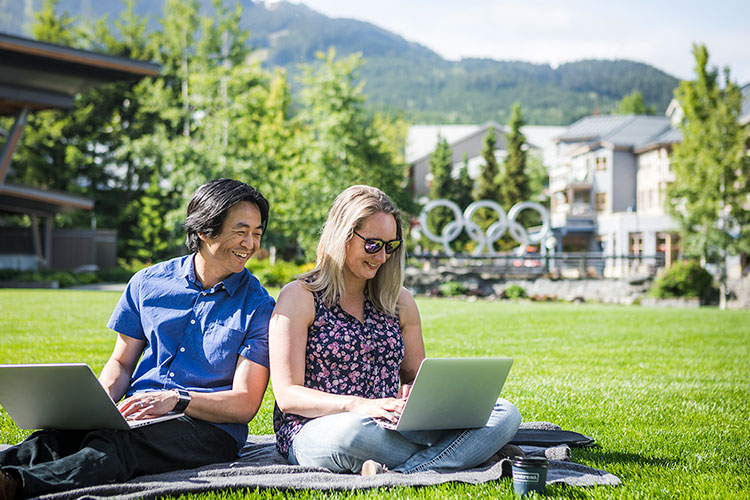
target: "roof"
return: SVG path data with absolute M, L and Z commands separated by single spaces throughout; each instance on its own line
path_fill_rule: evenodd
M 0 212 L 23 213 L 43 216 L 78 209 L 84 209 L 89 210 L 93 209 L 94 201 L 88 198 L 57 191 L 45 190 L 5 183 L 0 186 Z
M 406 160 L 408 164 L 414 164 L 425 160 L 433 153 L 437 144 L 438 134 L 447 140 L 452 150 L 461 144 L 474 138 L 478 135 L 485 136 L 489 128 L 493 127 L 496 131 L 499 144 L 503 139 L 502 134 L 508 133 L 509 128 L 492 121 L 479 125 L 415 125 L 410 127 L 407 136 L 407 145 Z M 554 138 L 564 131 L 566 127 L 556 126 L 527 126 L 520 127 L 529 147 L 541 150 L 544 154 L 546 160 L 550 159 Z
M 562 134 L 557 137 L 557 142 L 578 143 L 586 143 L 585 149 L 592 149 L 601 145 L 614 149 L 630 149 L 639 148 L 654 141 L 658 138 L 664 136 L 665 140 L 673 138 L 669 118 L 657 116 L 629 115 L 618 115 L 616 116 L 594 116 L 586 117 L 573 124 Z
M 583 142 L 597 140 L 610 134 L 632 120 L 632 116 L 624 115 L 606 115 L 598 116 L 587 116 L 574 123 L 556 138 L 560 142 Z
M 450 143 L 465 137 L 481 128 L 481 125 L 414 125 L 409 127 L 407 135 L 407 141 L 405 157 L 406 162 L 410 164 L 430 154 L 434 151 L 437 144 L 438 135 L 445 139 Z
M 109 82 L 139 79 L 146 76 L 157 76 L 161 67 L 155 63 L 77 49 L 0 33 L 0 115 L 16 115 L 15 123 L 10 131 L 2 131 L 6 138 L 5 143 L 0 151 L 0 212 L 25 213 L 40 215 L 49 215 L 73 209 L 93 209 L 94 201 L 76 195 L 5 183 L 5 177 L 12 161 L 12 157 L 26 122 L 28 111 L 55 108 L 71 108 L 76 94 Z
M 160 66 L 156 63 L 72 48 L 0 33 L 0 115 L 15 115 L 24 107 L 34 110 L 52 108 L 68 108 L 73 106 L 73 97 L 78 93 L 109 82 L 159 75 Z
M 637 153 L 642 153 L 650 150 L 673 145 L 681 142 L 683 138 L 681 131 L 677 128 L 671 127 L 664 132 L 653 137 L 641 144 L 635 147 L 634 152 Z

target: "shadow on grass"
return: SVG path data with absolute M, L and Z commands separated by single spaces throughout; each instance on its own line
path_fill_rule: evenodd
M 597 447 L 594 448 L 578 449 L 574 451 L 574 461 L 579 462 L 583 459 L 594 461 L 606 470 L 607 464 L 638 465 L 664 467 L 673 466 L 680 463 L 680 459 L 676 458 L 666 458 L 650 457 L 634 453 L 630 453 L 614 451 L 607 451 Z

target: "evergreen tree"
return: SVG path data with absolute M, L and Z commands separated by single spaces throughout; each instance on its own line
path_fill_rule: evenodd
M 671 158 L 675 179 L 668 189 L 669 211 L 679 220 L 684 254 L 701 257 L 703 261 L 716 260 L 720 267 L 721 294 L 722 306 L 725 299 L 725 254 L 750 250 L 750 214 L 747 203 L 750 193 L 750 158 L 747 154 L 748 129 L 739 126 L 742 99 L 739 87 L 730 80 L 729 68 L 725 69 L 724 86 L 720 86 L 717 68 L 708 69 L 708 51 L 704 45 L 694 45 L 693 52 L 696 62 L 696 80 L 681 82 L 675 93 L 684 115 L 681 127 L 683 141 L 675 146 Z
M 527 148 L 526 139 L 521 130 L 524 124 L 520 103 L 516 103 L 513 107 L 509 124 L 509 132 L 505 133 L 507 152 L 503 170 L 499 182 L 503 208 L 507 211 L 515 204 L 530 199 L 530 193 L 529 180 L 527 172 Z
M 429 200 L 446 199 L 455 202 L 454 196 L 454 182 L 451 175 L 453 166 L 451 149 L 447 139 L 439 135 L 435 149 L 429 158 L 430 172 L 432 177 L 429 189 Z M 446 207 L 436 207 L 428 213 L 427 223 L 431 232 L 436 235 L 440 235 L 445 226 L 455 218 L 454 214 Z M 426 247 L 439 248 L 425 238 L 423 242 Z
M 499 165 L 495 154 L 497 138 L 494 127 L 490 127 L 484 139 L 481 154 L 483 158 L 484 162 L 474 187 L 473 197 L 475 201 L 484 200 L 494 201 L 502 206 L 503 202 L 500 181 Z M 497 215 L 490 209 L 481 208 L 474 214 L 474 220 L 484 232 L 494 222 L 498 220 Z M 502 208 L 507 211 L 507 207 Z
M 468 154 L 464 153 L 461 165 L 458 170 L 456 178 L 451 183 L 452 186 L 450 199 L 453 201 L 463 210 L 473 201 L 472 195 L 474 182 L 470 177 L 469 173 Z
M 624 115 L 632 114 L 635 115 L 655 115 L 654 107 L 646 105 L 643 95 L 638 91 L 633 91 L 632 93 L 625 95 L 619 103 L 618 106 L 617 114 Z

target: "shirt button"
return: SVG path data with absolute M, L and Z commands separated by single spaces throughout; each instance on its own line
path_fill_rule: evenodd
M 205 291 L 201 293 L 201 295 L 206 296 L 207 295 L 207 291 L 206 293 Z
M 185 352 L 185 347 L 181 347 L 180 350 L 180 352 Z
M 193 324 L 195 324 L 195 319 L 191 319 L 190 323 Z
M 169 377 L 173 377 L 175 376 L 174 372 L 170 372 L 169 375 Z

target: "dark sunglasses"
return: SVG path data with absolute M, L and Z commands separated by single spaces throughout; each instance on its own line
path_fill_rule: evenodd
M 366 238 L 354 231 L 355 236 L 356 235 L 364 241 L 364 251 L 369 254 L 374 254 L 379 252 L 385 246 L 385 254 L 392 254 L 398 249 L 402 242 L 402 240 L 397 238 L 386 242 L 380 239 L 370 238 Z

